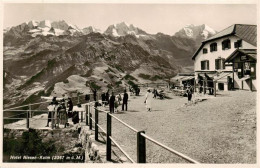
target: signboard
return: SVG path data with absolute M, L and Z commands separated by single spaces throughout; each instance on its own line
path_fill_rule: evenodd
M 243 61 L 248 60 L 248 57 L 245 55 L 241 55 L 240 60 Z

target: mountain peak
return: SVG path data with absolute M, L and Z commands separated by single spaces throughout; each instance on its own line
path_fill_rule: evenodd
M 103 33 L 117 37 L 118 36 L 125 36 L 129 34 L 132 35 L 137 36 L 135 37 L 143 36 L 147 35 L 147 33 L 139 28 L 138 28 L 134 26 L 132 25 L 134 24 L 129 24 L 126 22 L 122 22 L 108 26 L 107 30 Z
M 189 25 L 185 25 L 181 30 L 176 33 L 175 32 L 175 36 L 179 37 L 190 38 L 196 39 L 200 38 L 204 39 L 204 40 L 208 38 L 216 33 L 216 31 L 207 25 L 206 24 L 198 25 L 199 26 L 192 24 L 187 24 Z
M 98 29 L 92 26 L 89 26 L 84 28 L 83 27 L 82 31 L 84 34 L 88 34 L 93 32 L 97 32 L 101 33 L 101 30 Z

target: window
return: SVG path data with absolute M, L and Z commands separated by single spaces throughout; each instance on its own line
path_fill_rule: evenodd
M 208 52 L 207 49 L 208 48 L 203 48 L 203 54 L 206 54 Z
M 241 62 L 235 62 L 234 64 L 234 68 L 238 75 L 238 78 L 242 78 L 244 76 L 243 73 L 243 63 Z
M 254 80 L 256 77 L 256 63 L 252 62 L 237 62 L 234 64 L 234 68 L 237 73 L 239 78 L 243 78 L 246 75 L 250 75 Z
M 209 60 L 204 60 L 206 61 L 201 61 L 201 70 L 209 70 Z
M 225 59 L 223 58 L 217 58 L 219 59 L 215 59 L 215 69 L 217 70 L 221 69 L 225 69 L 225 61 L 224 63 Z
M 234 44 L 234 48 L 237 48 L 242 47 L 242 40 L 237 40 Z
M 213 43 L 211 44 L 210 45 L 210 52 L 217 51 L 217 43 Z
M 228 39 L 227 39 L 223 41 L 222 44 L 222 50 L 229 49 L 231 48 L 230 40 Z

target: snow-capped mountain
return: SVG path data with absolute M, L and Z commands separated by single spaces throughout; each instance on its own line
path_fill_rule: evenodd
M 69 88 L 78 90 L 78 85 L 74 85 L 74 83 L 83 83 L 83 90 L 87 88 L 85 84 L 88 81 L 95 81 L 100 88 L 119 86 L 124 87 L 132 81 L 125 76 L 130 74 L 137 80 L 132 82 L 141 82 L 146 80 L 157 81 L 168 79 L 180 72 L 189 68 L 193 65 L 191 57 L 203 40 L 216 32 L 205 25 L 199 26 L 186 26 L 173 36 L 161 33 L 153 34 L 149 34 L 142 30 L 134 26 L 123 22 L 121 23 L 109 26 L 104 33 L 94 33 L 100 31 L 93 27 L 88 27 L 81 29 L 64 21 L 58 21 L 54 22 L 46 20 L 42 21 L 31 21 L 12 27 L 10 30 L 6 29 L 3 37 L 4 47 L 3 53 L 4 57 L 4 98 L 5 106 L 27 104 L 32 98 L 36 101 L 40 100 L 40 96 L 55 94 L 61 94 Z M 150 76 L 149 79 L 143 79 L 143 74 Z M 79 81 L 72 82 L 76 74 Z
M 216 31 L 205 24 L 196 26 L 197 25 L 189 24 L 191 25 L 186 25 L 186 26 L 176 33 L 175 32 L 175 36 L 180 37 L 186 38 L 189 37 L 187 38 L 199 39 L 197 38 L 205 40 L 206 39 L 217 33 Z
M 116 37 L 120 36 L 124 36 L 129 34 L 134 35 L 137 37 L 144 36 L 148 35 L 147 34 L 146 32 L 136 27 L 131 24 L 130 25 L 124 22 L 122 22 L 117 24 L 111 25 L 110 25 L 104 33 L 105 34 L 111 35 Z
M 94 32 L 102 33 L 100 29 L 95 28 L 92 26 L 88 26 L 90 27 L 83 28 L 82 31 L 84 34 L 88 34 Z
M 93 32 L 99 32 L 101 31 L 92 27 L 91 31 L 89 28 L 80 29 L 75 25 L 69 24 L 63 20 L 59 21 L 51 21 L 49 20 L 37 21 L 31 20 L 33 21 L 26 22 L 14 27 L 10 28 L 10 30 L 4 30 L 4 33 L 11 32 L 11 34 L 15 34 L 19 37 L 20 37 L 26 34 L 27 36 L 27 34 L 33 37 L 35 37 L 39 35 L 45 36 L 50 35 L 56 36 L 65 35 L 82 35 L 87 34 Z

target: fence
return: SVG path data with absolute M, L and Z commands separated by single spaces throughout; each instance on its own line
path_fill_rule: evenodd
M 98 109 L 97 104 L 96 102 L 90 102 L 85 104 L 84 103 L 83 109 L 84 107 L 85 115 L 85 121 L 86 125 L 88 125 L 90 130 L 94 129 L 93 128 L 93 124 L 94 122 L 95 132 L 95 140 L 98 140 L 99 136 L 99 129 L 106 134 L 106 160 L 111 161 L 112 151 L 112 142 L 116 145 L 121 152 L 133 163 L 136 163 L 124 150 L 119 144 L 112 136 L 112 119 L 116 120 L 134 132 L 137 136 L 137 142 L 136 140 L 137 148 L 137 163 L 146 163 L 146 140 L 147 140 L 163 148 L 177 156 L 191 163 L 199 164 L 199 162 L 163 144 L 157 141 L 149 136 L 145 134 L 145 131 L 140 131 L 134 128 L 107 111 Z M 34 112 L 38 112 L 45 113 L 49 111 L 43 110 L 33 110 L 32 107 L 34 105 L 46 103 L 48 102 L 42 102 L 40 103 L 36 103 L 17 107 L 4 110 L 4 112 L 13 111 L 23 111 L 26 113 L 26 117 L 22 118 L 11 118 L 12 116 L 5 117 L 3 118 L 4 120 L 9 119 L 14 119 L 18 120 L 22 119 L 26 119 L 26 128 L 30 128 L 30 119 L 32 116 Z M 99 112 L 105 113 L 107 122 L 106 123 L 106 130 L 103 129 L 99 124 Z M 52 122 L 52 130 L 54 127 L 54 123 L 53 125 L 54 119 L 53 114 L 52 112 L 52 117 L 50 118 Z M 20 108 L 24 108 L 22 107 L 26 107 L 29 109 L 25 110 L 16 110 L 14 109 Z M 81 122 L 83 122 L 83 110 L 81 113 Z M 93 119 L 92 115 L 92 111 L 94 110 L 94 114 L 95 116 Z M 95 106 L 92 105 L 95 104 Z
M 111 161 L 112 151 L 112 147 L 111 143 L 113 142 L 124 155 L 133 163 L 135 163 L 135 162 L 124 150 L 119 144 L 112 136 L 112 118 L 118 121 L 125 126 L 131 130 L 136 133 L 137 137 L 137 163 L 146 163 L 146 140 L 148 140 L 157 145 L 178 156 L 187 161 L 191 163 L 199 164 L 199 162 L 163 144 L 159 142 L 145 134 L 145 131 L 139 131 L 126 123 L 107 111 L 101 110 L 96 106 L 92 108 L 91 107 L 90 103 L 85 105 L 86 117 L 86 125 L 88 125 L 90 130 L 94 129 L 93 128 L 93 124 L 94 122 L 95 130 L 94 128 L 95 134 L 95 140 L 98 140 L 99 136 L 98 137 L 99 129 L 106 134 L 106 160 Z M 102 112 L 106 114 L 106 121 L 107 119 L 106 128 L 106 132 L 99 124 L 99 112 Z M 95 111 L 95 116 L 93 119 L 92 114 L 92 109 Z
M 12 122 L 13 122 L 21 120 L 25 120 L 25 124 L 24 122 L 25 128 L 30 128 L 30 123 L 32 119 L 32 117 L 38 114 L 48 113 L 50 111 L 46 110 L 36 110 L 32 108 L 37 105 L 37 106 L 41 105 L 46 104 L 46 108 L 49 103 L 50 102 L 38 102 L 40 103 L 36 103 L 20 106 L 11 108 L 3 110 L 4 114 L 5 115 L 6 112 L 10 114 L 11 115 L 5 116 L 3 117 L 4 121 L 8 120 L 12 120 Z M 52 129 L 54 126 L 54 120 L 53 111 L 51 114 L 52 117 L 50 118 L 52 123 Z M 33 119 L 36 120 L 47 120 L 44 118 L 36 118 L 38 119 Z M 17 113 L 14 115 L 12 115 L 14 113 Z M 12 123 L 11 122 L 7 122 L 10 123 Z M 18 109 L 21 108 L 23 109 Z

